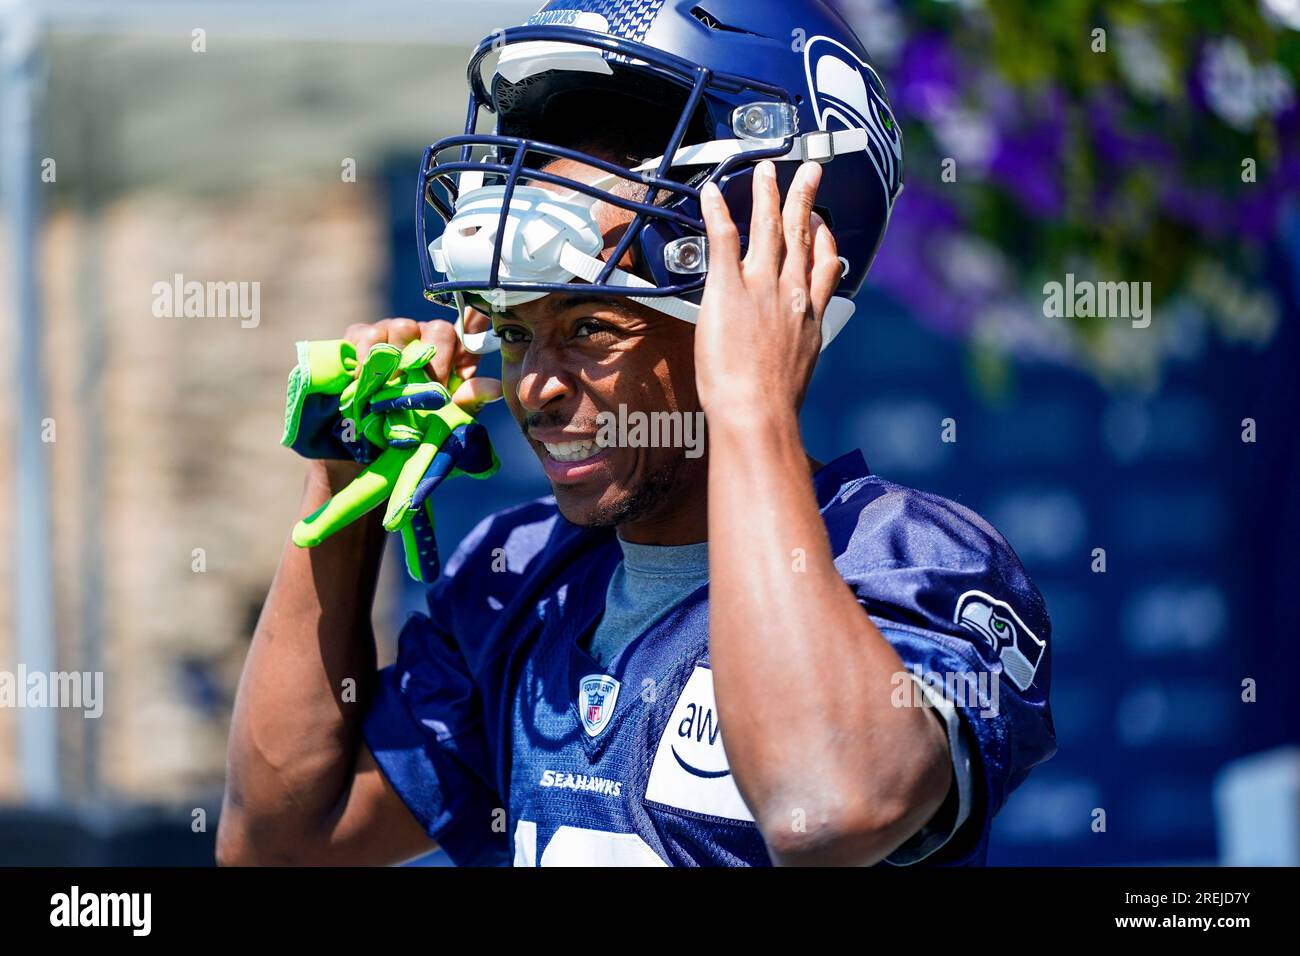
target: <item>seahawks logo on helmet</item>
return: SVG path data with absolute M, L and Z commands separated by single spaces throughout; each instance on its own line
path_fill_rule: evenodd
M 883 94 L 883 84 L 873 68 L 842 43 L 825 36 L 818 35 L 807 39 L 804 49 L 805 71 L 810 96 L 819 129 L 858 128 L 867 130 L 869 144 L 867 152 L 878 174 L 885 193 L 885 204 L 888 209 L 901 188 L 902 160 L 902 143 L 901 134 Z
M 1020 691 L 1027 690 L 1032 683 L 1046 646 L 1045 642 L 1036 637 L 1008 604 L 980 591 L 973 590 L 962 594 L 958 600 L 954 622 L 984 640 L 1001 661 L 1005 673 Z

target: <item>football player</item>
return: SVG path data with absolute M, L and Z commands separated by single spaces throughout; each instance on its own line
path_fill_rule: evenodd
M 816 0 L 554 0 L 527 23 L 487 38 L 471 60 L 467 130 L 426 150 L 418 194 L 445 227 L 419 240 L 428 296 L 457 306 L 457 324 L 393 319 L 348 330 L 358 352 L 420 338 L 439 347 L 431 371 L 468 411 L 502 396 L 552 484 L 553 495 L 486 517 L 458 548 L 400 634 L 396 664 L 378 671 L 370 614 L 384 531 L 373 517 L 308 551 L 287 545 L 251 645 L 236 704 L 217 854 L 223 863 L 397 863 L 441 846 L 456 864 L 567 865 L 967 864 L 984 862 L 991 820 L 1026 774 L 1056 750 L 1048 699 L 1050 626 L 1043 600 L 1004 538 L 968 508 L 871 474 L 858 450 L 823 464 L 804 452 L 797 415 L 819 354 L 846 323 L 901 186 L 902 141 L 879 78 L 845 21 Z M 310 513 L 357 473 L 354 464 L 311 464 L 301 509 Z M 481 353 L 500 349 L 502 382 L 477 375 Z M 671 424 L 667 443 L 611 421 Z M 708 441 L 687 442 L 703 412 Z M 362 688 L 355 702 L 339 694 L 349 677 Z

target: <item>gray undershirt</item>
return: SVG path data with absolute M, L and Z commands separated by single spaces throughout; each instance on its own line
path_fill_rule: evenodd
M 656 620 L 681 603 L 708 580 L 708 542 L 676 546 L 636 545 L 617 538 L 624 555 L 608 584 L 604 614 L 590 640 L 588 652 L 606 670 L 621 651 Z

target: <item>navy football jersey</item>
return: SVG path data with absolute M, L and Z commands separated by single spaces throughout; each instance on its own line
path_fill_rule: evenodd
M 429 613 L 411 615 L 400 636 L 396 663 L 382 670 L 365 723 L 365 740 L 394 789 L 427 831 L 458 865 L 769 865 L 764 841 L 730 774 L 714 700 L 708 643 L 709 585 L 705 584 L 654 622 L 603 669 L 584 650 L 584 639 L 600 621 L 608 582 L 622 555 L 613 528 L 585 529 L 569 524 L 548 497 L 488 517 L 464 540 L 428 592 Z M 1056 752 L 1049 702 L 1050 624 L 1043 601 L 1009 545 L 988 523 L 963 506 L 874 477 L 856 450 L 819 469 L 813 481 L 838 571 L 920 684 L 942 688 L 943 675 L 962 675 L 985 692 L 965 694 L 949 686 L 950 711 L 969 745 L 968 806 L 955 831 L 924 857 L 925 864 L 983 863 L 991 819 L 1031 768 Z

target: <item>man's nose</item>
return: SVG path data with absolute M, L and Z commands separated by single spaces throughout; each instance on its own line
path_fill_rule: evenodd
M 561 356 L 553 349 L 541 343 L 533 342 L 525 356 L 516 390 L 520 405 L 527 411 L 540 411 L 574 394 L 573 377 L 564 367 Z

